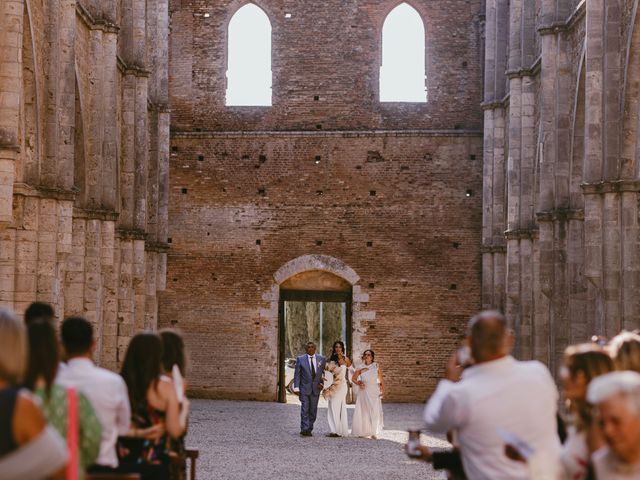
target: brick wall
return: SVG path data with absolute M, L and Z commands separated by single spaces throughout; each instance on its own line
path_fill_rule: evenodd
M 277 319 L 264 314 L 277 283 L 273 275 L 287 262 L 303 255 L 320 254 L 340 259 L 357 273 L 367 315 L 354 316 L 354 344 L 373 347 L 386 374 L 388 400 L 421 401 L 434 387 L 447 357 L 457 345 L 467 319 L 480 306 L 480 273 L 482 154 L 480 95 L 481 63 L 480 2 L 413 2 L 426 22 L 429 102 L 425 104 L 381 104 L 377 101 L 380 41 L 383 20 L 396 3 L 379 1 L 350 3 L 333 1 L 260 2 L 273 26 L 273 107 L 225 107 L 225 27 L 240 2 L 171 2 L 170 97 L 172 126 L 169 213 L 170 252 L 168 258 L 166 291 L 160 296 L 159 326 L 175 325 L 184 331 L 192 360 L 190 386 L 203 396 L 275 400 L 277 379 Z

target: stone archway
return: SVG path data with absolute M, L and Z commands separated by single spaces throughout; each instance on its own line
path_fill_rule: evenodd
M 260 310 L 260 317 L 271 325 L 279 325 L 279 309 L 281 305 L 281 285 L 298 290 L 307 290 L 330 292 L 344 291 L 343 286 L 350 286 L 351 297 L 350 301 L 351 317 L 351 351 L 360 352 L 371 346 L 364 340 L 365 332 L 363 321 L 370 322 L 375 320 L 375 311 L 368 310 L 369 294 L 362 292 L 358 284 L 360 277 L 354 270 L 342 261 L 334 257 L 323 255 L 305 255 L 291 260 L 278 269 L 273 275 L 274 283 L 269 291 L 263 295 L 263 300 L 269 303 L 269 307 Z M 317 272 L 321 275 L 308 275 L 312 272 Z M 278 358 L 279 369 L 283 360 Z M 331 280 L 331 277 L 338 277 L 338 281 Z M 277 383 L 282 383 L 280 378 Z M 331 275 L 323 275 L 324 272 Z M 280 339 L 280 333 L 276 336 Z M 281 400 L 281 394 L 277 397 Z

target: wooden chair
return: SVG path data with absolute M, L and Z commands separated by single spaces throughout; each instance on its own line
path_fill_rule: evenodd
M 199 456 L 199 450 L 193 449 L 186 449 L 186 458 L 190 460 L 190 467 L 189 469 L 190 473 L 190 477 L 189 475 L 190 480 L 196 480 L 196 461 Z

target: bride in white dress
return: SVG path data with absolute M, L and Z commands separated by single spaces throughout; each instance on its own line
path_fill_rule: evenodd
M 346 398 L 348 389 L 347 378 L 347 373 L 348 369 L 351 365 L 351 361 L 344 355 L 344 342 L 338 341 L 333 344 L 333 352 L 327 364 L 327 368 L 328 374 L 333 375 L 333 380 L 330 386 L 323 391 L 323 395 L 328 401 L 328 421 L 331 434 L 327 436 L 336 437 L 349 435 L 346 404 Z
M 374 362 L 375 353 L 371 350 L 366 350 L 363 355 L 364 364 L 359 366 L 354 373 L 352 379 L 353 387 L 358 389 L 358 391 L 353 420 L 351 435 L 357 437 L 370 437 L 376 439 L 381 432 L 383 427 L 383 417 L 382 404 L 381 400 L 383 396 L 384 388 L 382 373 L 378 364 Z

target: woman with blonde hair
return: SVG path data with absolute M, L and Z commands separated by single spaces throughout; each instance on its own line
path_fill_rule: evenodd
M 608 348 L 613 359 L 617 370 L 631 370 L 640 373 L 640 335 L 634 332 L 623 331 L 610 341 Z
M 38 479 L 46 478 L 65 479 L 67 453 L 64 442 L 54 429 L 47 426 L 44 416 L 31 393 L 19 387 L 23 380 L 27 366 L 27 341 L 25 328 L 12 311 L 0 308 L 0 480 L 21 478 Z

